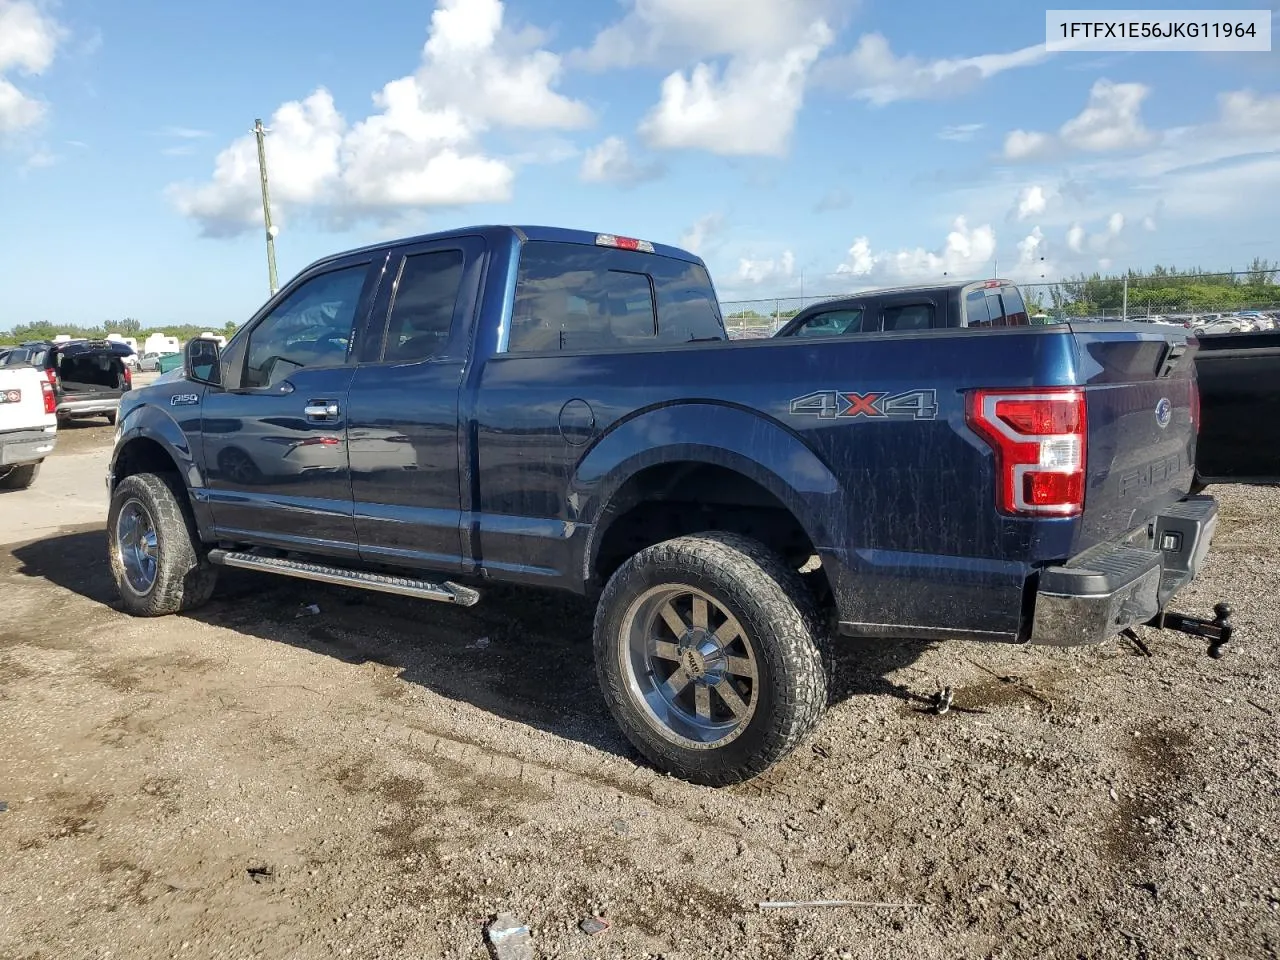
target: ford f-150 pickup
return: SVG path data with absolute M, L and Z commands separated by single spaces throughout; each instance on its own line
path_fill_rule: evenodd
M 318 261 L 295 277 L 225 344 L 196 339 L 186 345 L 182 374 L 124 395 L 109 476 L 109 558 L 125 610 L 150 617 L 193 609 L 210 598 L 218 568 L 228 566 L 466 605 L 477 603 L 488 580 L 570 590 L 598 599 L 594 638 L 598 677 L 614 718 L 655 766 L 698 783 L 723 785 L 755 776 L 785 756 L 815 727 L 828 704 L 827 645 L 846 635 L 1069 645 L 1098 643 L 1139 625 L 1170 626 L 1224 643 L 1231 634 L 1226 605 L 1211 622 L 1168 612 L 1170 598 L 1196 575 L 1218 522 L 1213 498 L 1191 495 L 1198 415 L 1193 343 L 1180 328 L 1109 324 L 895 330 L 850 337 L 728 342 L 714 289 L 701 259 L 679 249 L 618 236 L 543 227 L 488 226 L 372 246 Z

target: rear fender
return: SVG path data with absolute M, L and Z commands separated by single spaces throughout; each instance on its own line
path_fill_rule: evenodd
M 821 555 L 825 546 L 841 543 L 847 514 L 845 494 L 832 471 L 796 435 L 754 411 L 731 405 L 693 402 L 671 405 L 644 411 L 614 426 L 579 462 L 569 486 L 569 506 L 580 522 L 591 524 L 582 567 L 585 580 L 590 580 L 602 532 L 602 519 L 624 483 L 644 469 L 667 463 L 692 462 L 725 467 L 761 485 L 791 511 Z

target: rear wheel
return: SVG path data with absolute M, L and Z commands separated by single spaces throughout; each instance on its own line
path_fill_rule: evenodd
M 23 464 L 8 468 L 7 472 L 0 473 L 0 490 L 20 490 L 29 488 L 34 482 L 39 473 L 42 461 L 33 463 Z
M 105 415 L 109 425 L 115 425 L 117 422 L 117 412 L 110 412 Z
M 602 596 L 594 624 L 597 674 L 613 715 L 634 746 L 657 767 L 691 782 L 717 786 L 742 781 L 760 774 L 791 752 L 816 725 L 827 706 L 827 677 L 822 658 L 822 637 L 813 599 L 795 572 L 760 543 L 737 535 L 716 532 L 674 539 L 640 551 L 612 576 Z
M 200 544 L 186 496 L 177 479 L 161 474 L 136 474 L 123 479 L 114 491 L 108 511 L 108 558 L 124 610 L 136 616 L 159 616 L 196 608 L 208 600 L 216 583 L 217 570 L 209 563 Z

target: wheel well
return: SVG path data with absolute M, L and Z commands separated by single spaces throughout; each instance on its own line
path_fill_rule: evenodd
M 644 548 L 671 538 L 712 530 L 733 532 L 754 538 L 775 551 L 792 569 L 803 570 L 819 601 L 825 604 L 831 596 L 828 580 L 816 558 L 816 549 L 799 520 L 775 495 L 759 483 L 731 469 L 709 464 L 685 462 L 654 466 L 638 472 L 619 489 L 597 524 L 601 529 L 591 572 L 595 585 L 602 586 L 625 561 Z
M 141 473 L 179 473 L 177 465 L 161 444 L 149 438 L 139 437 L 128 442 L 117 458 L 112 483 L 117 484 L 126 477 Z

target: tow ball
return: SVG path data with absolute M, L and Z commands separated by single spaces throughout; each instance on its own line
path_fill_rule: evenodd
M 1230 604 L 1221 602 L 1216 604 L 1213 609 L 1215 617 L 1212 621 L 1172 612 L 1161 612 L 1147 624 L 1158 629 L 1169 629 L 1210 640 L 1207 652 L 1211 658 L 1220 659 L 1224 654 L 1223 647 L 1231 641 L 1234 629 L 1230 619 L 1234 612 Z

